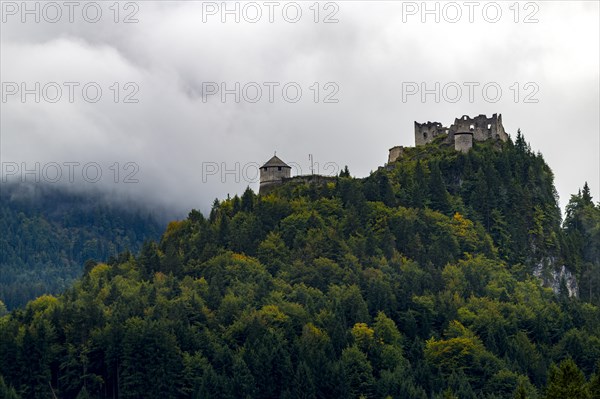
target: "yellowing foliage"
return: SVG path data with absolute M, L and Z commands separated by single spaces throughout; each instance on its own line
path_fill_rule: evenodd
M 352 327 L 351 333 L 357 346 L 363 350 L 368 349 L 374 342 L 374 330 L 365 323 L 357 323 Z
M 35 313 L 39 313 L 37 312 L 43 313 L 53 308 L 58 305 L 58 299 L 51 295 L 43 295 L 30 302 L 27 306 L 30 309 Z
M 109 276 L 108 275 L 108 274 L 111 268 L 108 264 L 100 263 L 94 267 L 89 273 L 89 275 L 91 279 L 96 281 Z
M 458 212 L 456 212 L 453 217 L 454 227 L 455 225 L 455 233 L 462 237 L 466 237 L 469 231 L 473 229 L 474 225 L 472 221 L 468 219 L 464 218 L 464 216 Z
M 277 324 L 284 323 L 288 321 L 289 317 L 280 310 L 278 306 L 274 305 L 264 305 L 259 312 L 259 317 L 262 322 L 266 325 Z
M 249 261 L 250 259 L 249 257 L 243 254 L 237 253 L 233 253 L 232 256 L 232 260 L 237 261 Z

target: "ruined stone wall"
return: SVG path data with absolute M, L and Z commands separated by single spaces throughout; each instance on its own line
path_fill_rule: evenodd
M 287 176 L 276 177 L 270 180 L 263 180 L 261 174 L 261 180 L 259 192 L 261 194 L 265 194 L 269 192 L 275 188 L 285 183 L 293 182 L 294 183 L 319 184 L 325 184 L 331 182 L 335 182 L 338 176 L 310 175 L 302 175 L 290 177 L 290 169 L 287 169 Z
M 390 163 L 394 162 L 399 159 L 403 155 L 404 151 L 404 147 L 402 146 L 395 146 L 389 150 L 388 163 Z
M 472 118 L 466 115 L 465 115 L 460 118 L 456 118 L 453 125 L 450 128 L 450 137 L 458 133 L 471 131 L 473 134 L 473 141 L 485 141 L 491 139 L 495 139 L 503 141 L 508 141 L 508 136 L 503 128 L 501 115 L 494 114 L 489 118 L 484 114 Z
M 465 153 L 466 153 L 472 148 L 473 144 L 473 134 L 469 133 L 464 133 L 458 134 L 458 133 L 454 135 L 454 138 L 455 150 Z
M 311 175 L 299 175 L 301 176 L 296 176 L 289 178 L 283 179 L 283 182 L 294 182 L 298 183 L 319 184 L 325 184 L 329 182 L 334 182 L 337 178 L 337 176 L 312 175 Z
M 432 141 L 437 137 L 443 134 L 448 134 L 448 129 L 442 126 L 442 124 L 438 122 L 429 122 L 421 124 L 417 122 L 414 123 L 415 129 L 415 145 L 424 145 Z

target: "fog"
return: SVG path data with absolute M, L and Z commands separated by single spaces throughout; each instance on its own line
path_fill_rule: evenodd
M 438 121 L 448 127 L 457 116 L 501 113 L 506 131 L 514 138 L 519 127 L 535 151 L 540 151 L 554 172 L 562 208 L 587 180 L 595 200 L 600 199 L 599 4 L 595 2 L 510 2 L 480 2 L 474 9 L 461 2 L 429 2 L 426 10 L 420 2 L 351 1 L 311 3 L 140 1 L 136 2 L 81 2 L 71 10 L 62 3 L 2 2 L 1 53 L 0 153 L 3 180 L 26 179 L 84 190 L 92 188 L 167 212 L 171 217 L 183 217 L 192 207 L 207 213 L 214 199 L 242 193 L 247 186 L 258 191 L 257 167 L 276 153 L 281 159 L 293 165 L 295 174 L 309 173 L 309 154 L 313 154 L 317 173 L 334 174 L 347 164 L 353 176 L 364 177 L 386 162 L 388 149 L 396 145 L 414 146 L 413 122 Z

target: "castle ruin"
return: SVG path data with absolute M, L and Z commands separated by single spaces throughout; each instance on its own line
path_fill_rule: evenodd
M 415 146 L 427 145 L 439 137 L 445 137 L 443 142 L 450 145 L 454 145 L 455 150 L 467 153 L 472 147 L 474 142 L 482 142 L 488 140 L 508 141 L 508 136 L 503 127 L 501 114 L 493 114 L 489 119 L 486 115 L 482 114 L 473 118 L 464 115 L 460 118 L 456 118 L 453 124 L 449 128 L 443 126 L 438 122 L 430 122 L 422 123 L 414 122 L 415 142 Z M 400 146 L 390 148 L 388 163 L 394 162 L 402 156 L 404 148 Z

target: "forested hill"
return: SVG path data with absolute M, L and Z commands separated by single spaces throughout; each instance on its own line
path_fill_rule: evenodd
M 50 185 L 3 183 L 0 192 L 0 300 L 10 309 L 21 306 L 40 295 L 47 293 L 55 294 L 64 291 L 77 277 L 81 276 L 85 262 L 90 259 L 105 261 L 125 250 L 138 251 L 144 241 L 148 239 L 158 239 L 163 228 L 155 219 L 139 209 L 134 209 L 116 201 L 110 201 L 97 193 L 76 193 Z
M 403 158 L 363 179 L 353 179 L 346 171 L 334 182 L 318 185 L 291 182 L 262 197 L 247 189 L 243 196 L 215 202 L 209 216 L 192 210 L 186 220 L 170 223 L 159 242 L 146 244 L 137 257 L 128 253 L 88 269 L 74 287 L 59 297 L 44 296 L 0 319 L 0 387 L 7 397 L 38 398 L 289 398 L 553 398 L 599 398 L 600 390 L 599 244 L 600 207 L 592 202 L 587 187 L 571 198 L 563 227 L 550 169 L 519 134 L 514 143 L 477 143 L 466 156 L 438 143 L 407 150 Z M 551 279 L 563 266 L 579 279 L 579 296 L 570 297 L 564 283 L 555 291 L 543 287 L 533 272 L 539 269 Z

